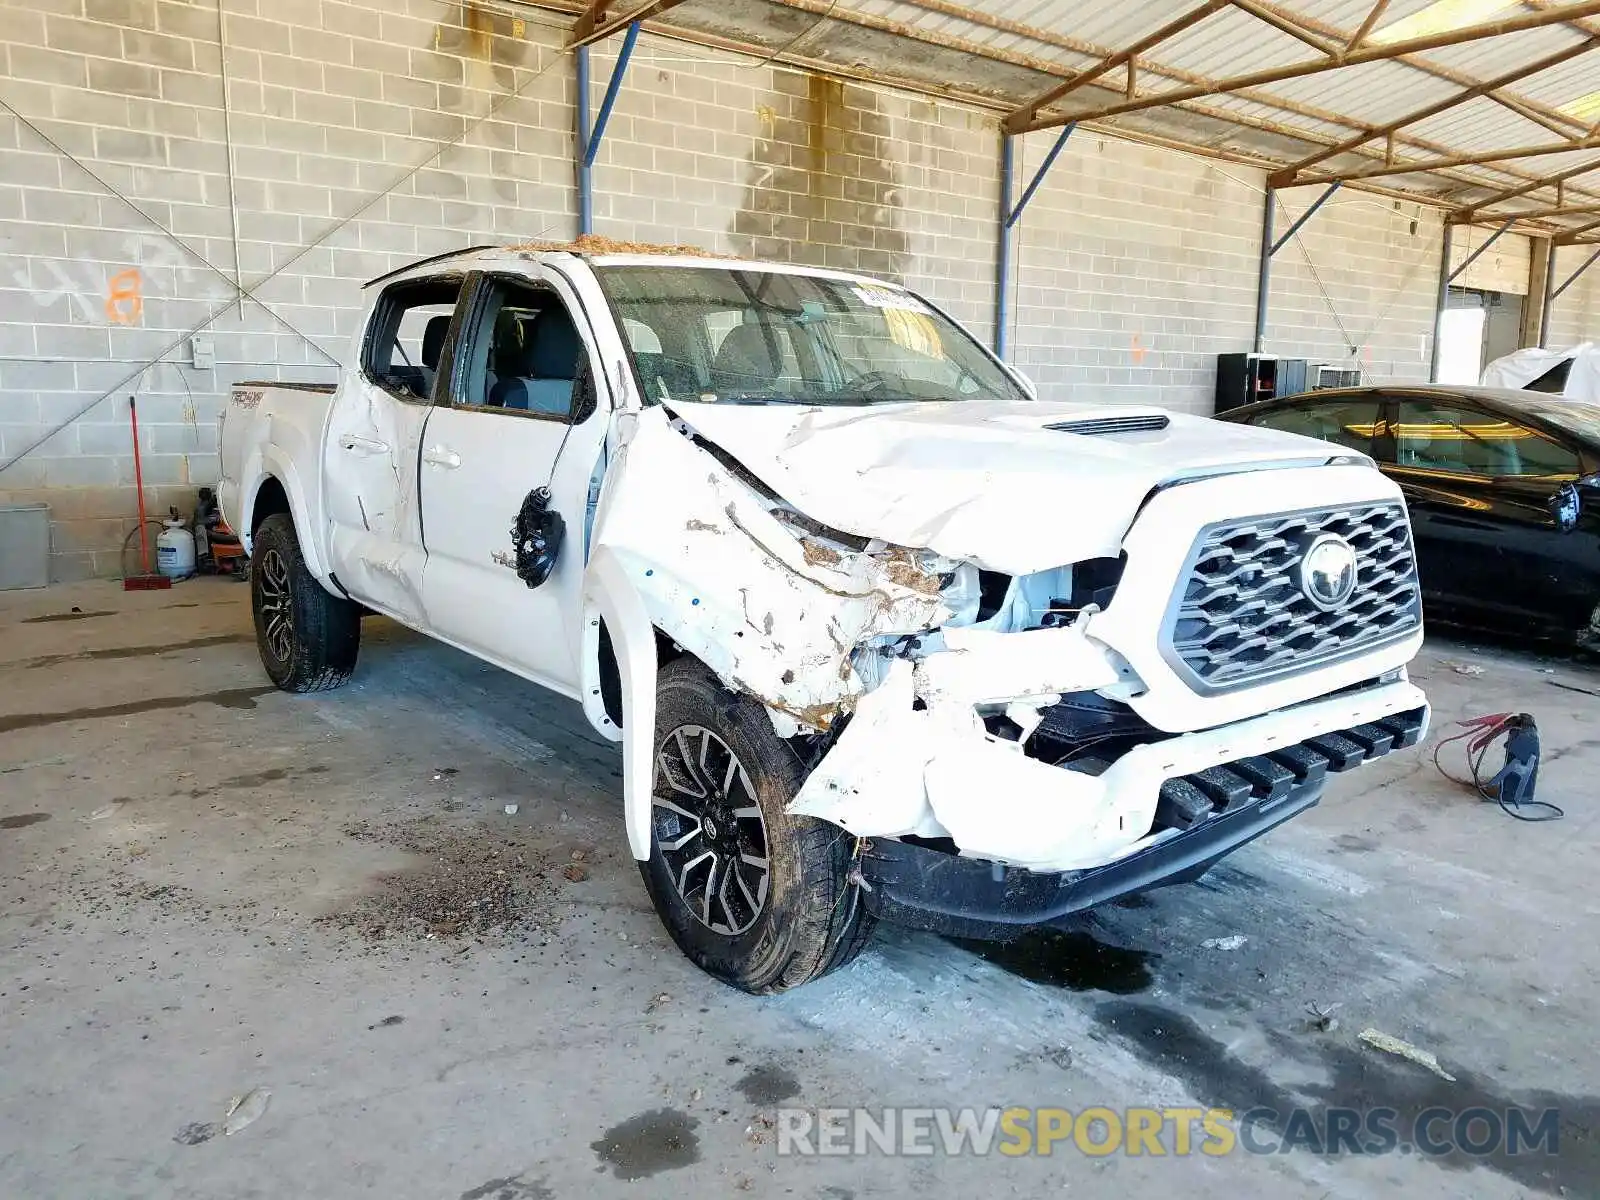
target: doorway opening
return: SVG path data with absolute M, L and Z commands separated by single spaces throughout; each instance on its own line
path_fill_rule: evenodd
M 1450 288 L 1441 325 L 1439 365 L 1439 383 L 1473 386 L 1479 382 L 1484 365 L 1519 348 L 1523 297 L 1517 294 L 1464 288 Z

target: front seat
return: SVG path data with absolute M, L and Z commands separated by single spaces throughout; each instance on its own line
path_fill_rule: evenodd
M 424 394 L 427 398 L 432 398 L 438 368 L 452 318 L 450 314 L 439 314 L 430 318 L 425 326 L 421 346 L 421 365 Z
M 777 333 L 769 327 L 759 324 L 744 324 L 733 327 L 725 336 L 711 364 L 710 383 L 713 391 L 732 393 L 770 391 L 784 370 L 776 348 Z
M 541 313 L 526 343 L 517 372 L 498 379 L 491 392 L 490 404 L 563 417 L 570 413 L 573 387 L 581 351 L 580 339 L 570 315 L 563 308 L 549 308 Z

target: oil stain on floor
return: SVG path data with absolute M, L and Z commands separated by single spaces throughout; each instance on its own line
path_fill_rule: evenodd
M 800 1083 L 793 1073 L 781 1067 L 772 1065 L 760 1065 L 752 1068 L 734 1085 L 748 1102 L 759 1107 L 773 1107 L 800 1094 Z
M 1453 1171 L 1491 1170 L 1530 1190 L 1559 1197 L 1600 1195 L 1600 1096 L 1541 1092 L 1508 1094 L 1454 1062 L 1448 1063 L 1453 1082 L 1413 1064 L 1381 1057 L 1352 1041 L 1336 1038 L 1299 1041 L 1280 1031 L 1265 1032 L 1295 1078 L 1321 1078 L 1322 1082 L 1281 1085 L 1260 1067 L 1240 1059 L 1186 1014 L 1146 1003 L 1109 1000 L 1095 1007 L 1094 1016 L 1103 1030 L 1163 1072 L 1181 1080 L 1202 1104 L 1233 1109 L 1240 1123 L 1256 1126 L 1255 1143 L 1328 1158 L 1347 1153 L 1392 1153 L 1414 1157 L 1425 1145 L 1484 1143 L 1490 1129 L 1481 1120 L 1497 1122 L 1504 1133 L 1519 1119 L 1534 1136 L 1514 1154 L 1507 1136 L 1476 1154 L 1457 1149 L 1427 1157 L 1434 1166 Z M 1375 1150 L 1387 1137 L 1364 1123 L 1375 1110 L 1388 1110 L 1395 1144 Z M 1355 1112 L 1362 1123 L 1336 1143 L 1332 1110 Z M 1543 1121 L 1554 1125 L 1555 1153 L 1547 1153 L 1537 1137 Z M 1448 1114 L 1422 1127 L 1422 1117 L 1430 1113 Z M 1480 1124 L 1460 1129 L 1476 1113 Z
M 1032 982 L 1077 991 L 1101 991 L 1121 995 L 1134 994 L 1150 988 L 1153 979 L 1149 964 L 1154 953 L 1113 946 L 1082 930 L 1037 929 L 1029 931 L 1006 943 L 951 938 L 947 939 L 1012 974 Z
M 129 716 L 159 710 L 181 708 L 203 703 L 210 703 L 226 708 L 246 710 L 255 709 L 257 699 L 277 691 L 274 686 L 220 690 L 215 692 L 185 696 L 160 697 L 94 708 L 83 708 L 61 712 L 21 714 L 0 717 L 0 733 L 4 733 L 73 721 Z
M 699 1121 L 678 1109 L 664 1108 L 642 1113 L 609 1129 L 591 1147 L 603 1164 L 609 1165 L 617 1178 L 631 1182 L 664 1172 L 689 1166 L 700 1161 L 699 1140 L 695 1131 Z

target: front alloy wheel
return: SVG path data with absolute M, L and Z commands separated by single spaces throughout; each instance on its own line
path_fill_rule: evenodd
M 750 993 L 771 993 L 794 987 L 848 963 L 863 947 L 873 923 L 853 874 L 857 840 L 838 826 L 787 811 L 805 777 L 797 750 L 777 736 L 767 711 L 752 696 L 732 693 L 703 665 L 685 655 L 664 665 L 658 674 L 650 857 L 639 865 L 648 892 L 666 930 L 691 961 L 716 978 Z
M 691 914 L 712 931 L 726 935 L 743 934 L 762 913 L 771 881 L 766 824 L 749 778 L 739 758 L 718 735 L 700 725 L 685 724 L 668 733 L 658 756 L 653 811 L 654 834 L 678 893 Z

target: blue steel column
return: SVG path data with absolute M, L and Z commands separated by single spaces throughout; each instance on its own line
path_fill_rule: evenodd
M 1430 381 L 1437 382 L 1440 363 L 1440 346 L 1444 316 L 1447 306 L 1449 285 L 1452 274 L 1450 267 L 1453 227 L 1448 220 L 1444 223 L 1442 251 L 1430 361 Z
M 1002 131 L 1001 136 L 999 208 L 997 224 L 998 234 L 996 281 L 997 295 L 995 308 L 996 320 L 993 343 L 996 354 L 1003 360 L 1008 358 L 1010 314 L 1010 280 L 1013 239 L 1011 215 L 1015 160 L 1014 138 Z
M 575 111 L 576 129 L 576 152 L 575 159 L 578 200 L 578 232 L 580 236 L 593 233 L 592 165 L 588 151 L 590 136 L 590 62 L 588 45 L 578 47 L 576 53 L 577 91 Z
M 1548 340 L 1551 322 L 1551 312 L 1555 297 L 1558 250 L 1557 240 L 1553 237 L 1548 239 L 1546 251 L 1546 271 L 1547 275 L 1541 312 L 1538 344 L 1539 348 L 1545 348 Z
M 1264 194 L 1262 226 L 1253 350 L 1258 354 L 1262 352 L 1267 321 L 1271 267 L 1271 261 L 1274 251 L 1275 209 L 1276 205 L 1275 190 L 1268 186 Z

